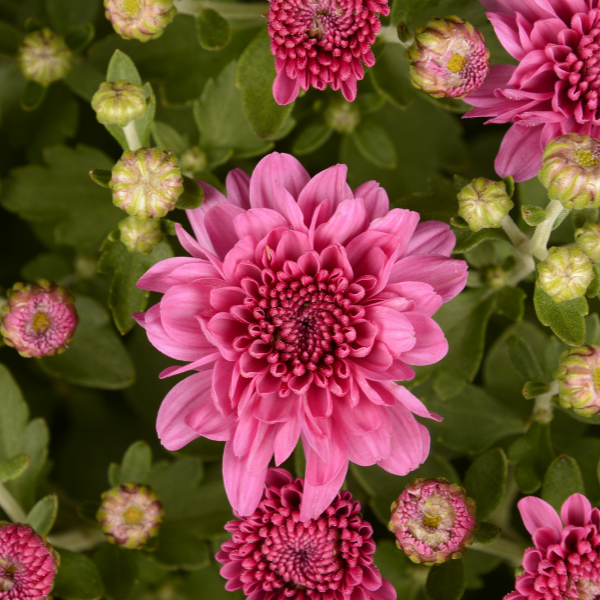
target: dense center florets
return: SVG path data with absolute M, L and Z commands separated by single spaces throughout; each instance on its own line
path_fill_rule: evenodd
M 73 325 L 73 316 L 65 305 L 57 303 L 50 304 L 45 296 L 41 295 L 32 299 L 29 305 L 22 310 L 17 316 L 20 323 L 22 338 L 26 344 L 55 348 L 61 346 L 72 333 Z

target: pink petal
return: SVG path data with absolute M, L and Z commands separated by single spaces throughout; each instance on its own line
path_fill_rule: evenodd
M 412 311 L 427 316 L 431 316 L 436 313 L 443 303 L 442 297 L 434 291 L 434 289 L 430 284 L 419 282 L 401 282 L 387 285 L 383 292 L 387 292 L 392 293 L 400 298 L 405 298 L 413 303 Z M 383 305 L 388 305 L 388 302 L 383 302 Z
M 208 345 L 206 342 L 202 343 L 205 337 L 197 318 L 207 311 L 211 309 L 210 300 L 211 286 L 200 284 L 189 284 L 172 287 L 166 292 L 160 304 L 162 322 L 166 331 L 171 337 L 182 345 L 193 346 Z
M 543 127 L 524 127 L 515 123 L 505 135 L 495 162 L 495 169 L 500 177 L 512 176 L 516 182 L 522 182 L 531 179 L 536 176 L 542 165 L 542 155 L 544 149 L 541 142 Z
M 281 422 L 286 422 L 296 417 L 299 409 L 300 401 L 298 397 L 294 394 L 290 394 L 288 398 L 281 398 L 277 393 L 266 396 L 259 397 L 255 402 L 253 409 L 253 414 L 254 418 L 269 424 Z
M 419 365 L 417 366 L 430 365 L 439 362 L 448 353 L 448 343 L 439 325 L 431 318 L 420 314 L 408 312 L 405 316 L 413 327 L 416 340 L 415 346 L 408 351 L 404 351 L 401 356 L 402 360 L 411 365 Z
M 220 352 L 212 352 L 200 359 L 183 366 L 174 366 L 166 368 L 159 374 L 159 378 L 162 379 L 173 376 L 178 375 L 191 370 L 202 371 L 213 368 L 212 362 L 213 363 L 218 360 L 221 356 Z
M 213 308 L 219 312 L 229 312 L 230 308 L 234 306 L 243 304 L 246 294 L 240 287 L 221 287 L 219 288 L 213 288 L 210 293 L 210 303 Z
M 454 249 L 456 242 L 456 236 L 448 224 L 437 221 L 427 221 L 417 225 L 416 229 L 404 253 L 404 256 L 429 254 L 434 255 L 441 255 L 449 257 Z
M 370 181 L 363 184 L 354 190 L 354 198 L 363 198 L 370 222 L 375 219 L 383 217 L 388 213 L 389 207 L 389 199 L 386 191 L 380 187 L 379 183 L 375 181 Z
M 590 501 L 584 496 L 580 494 L 573 494 L 565 501 L 561 509 L 561 518 L 564 525 L 566 526 L 570 525 L 578 527 L 582 527 L 589 524 L 590 520 L 592 507 Z
M 392 426 L 389 416 L 384 412 L 381 426 L 375 430 L 360 436 L 344 436 L 345 442 L 346 455 L 350 461 L 361 466 L 369 466 L 374 464 L 389 457 L 391 453 L 392 437 Z
M 322 486 L 334 480 L 338 477 L 340 469 L 347 469 L 347 459 L 343 451 L 334 440 L 330 440 L 330 451 L 328 459 L 326 463 L 314 450 L 312 446 L 306 439 L 304 430 L 302 434 L 303 445 L 306 461 L 306 483 L 316 486 Z
M 295 418 L 280 424 L 275 438 L 274 447 L 275 464 L 279 465 L 289 458 L 296 446 L 300 437 L 301 431 L 301 424 L 299 418 Z
M 215 206 L 206 212 L 205 223 L 206 231 L 212 243 L 215 255 L 222 260 L 226 255 L 235 245 L 242 236 L 238 236 L 235 229 L 232 226 L 232 222 L 238 216 L 242 216 L 246 214 L 241 208 L 228 203 L 222 203 Z
M 417 415 L 424 418 L 429 418 L 439 422 L 443 419 L 435 413 L 429 411 L 421 401 L 403 386 L 395 384 L 391 382 L 386 386 L 396 398 L 401 403 L 412 412 Z
M 374 404 L 363 395 L 357 406 L 351 407 L 349 398 L 336 398 L 334 405 L 334 419 L 335 423 L 342 431 L 346 431 L 353 436 L 360 436 L 380 428 L 383 422 L 385 410 L 382 406 L 378 406 Z
M 419 221 L 420 217 L 418 213 L 404 209 L 395 208 L 388 212 L 386 216 L 375 220 L 369 225 L 369 231 L 377 231 L 397 236 L 401 239 L 398 248 L 398 255 L 402 255 L 410 242 Z
M 328 483 L 318 486 L 310 483 L 307 476 L 304 485 L 300 516 L 300 521 L 304 522 L 310 519 L 315 519 L 319 517 L 333 501 L 340 489 L 346 477 L 348 466 L 348 462 L 346 459 L 340 467 L 338 472 Z M 306 469 L 308 474 L 309 469 L 308 462 Z M 304 444 L 305 448 L 308 445 Z
M 300 82 L 298 78 L 292 79 L 287 75 L 285 71 L 283 71 L 276 75 L 273 85 L 273 95 L 276 101 L 280 105 L 287 105 L 294 101 L 298 95 L 300 88 Z
M 380 306 L 368 307 L 366 314 L 367 318 L 375 322 L 379 328 L 378 339 L 386 345 L 394 359 L 399 358 L 400 354 L 408 352 L 415 347 L 418 341 L 415 337 L 416 332 L 409 317 L 409 313 L 401 313 L 391 308 Z M 420 325 L 421 321 L 415 321 Z
M 490 12 L 487 15 L 494 28 L 495 32 L 503 46 L 508 51 L 511 56 L 517 60 L 521 60 L 525 57 L 526 53 L 522 45 L 516 25 L 514 17 L 500 13 Z
M 381 586 L 377 590 L 369 592 L 370 600 L 397 600 L 397 594 L 396 590 L 391 583 L 387 580 L 383 578 Z
M 368 225 L 366 210 L 363 199 L 351 199 L 343 201 L 339 204 L 334 214 L 328 221 L 317 228 L 315 235 L 315 249 L 319 251 L 330 245 L 335 244 L 345 245 L 349 241 L 359 234 L 366 230 Z
M 577 13 L 587 13 L 589 9 L 588 3 L 584 0 L 535 0 L 535 3 L 540 7 L 549 13 L 553 13 L 566 24 L 570 24 L 572 16 Z
M 212 186 L 204 182 L 199 181 L 204 193 L 204 200 L 202 204 L 199 208 L 185 211 L 189 220 L 195 235 L 200 244 L 205 247 L 210 251 L 214 253 L 214 249 L 206 231 L 205 224 L 205 217 L 207 212 L 216 205 L 222 203 L 227 203 L 227 199 L 222 193 Z
M 505 101 L 505 98 L 499 98 L 495 92 L 499 89 L 504 89 L 508 87 L 508 82 L 511 78 L 517 67 L 513 65 L 496 65 L 491 67 L 490 71 L 483 84 L 475 91 L 467 95 L 463 100 L 468 104 L 478 107 L 492 107 Z M 472 116 L 469 112 L 466 117 Z
M 250 236 L 259 240 L 266 236 L 272 230 L 278 227 L 285 226 L 289 226 L 287 220 L 277 211 L 265 208 L 258 209 L 254 208 L 239 214 L 233 218 L 233 224 L 238 240 Z M 231 221 L 228 226 L 231 227 Z
M 242 170 L 237 168 L 229 172 L 226 178 L 227 201 L 246 210 L 250 208 L 249 189 L 250 191 L 250 176 Z
M 348 102 L 352 102 L 356 99 L 357 91 L 357 81 L 354 76 L 350 76 L 347 80 L 341 82 L 341 90 L 344 97 Z
M 154 265 L 140 278 L 136 284 L 138 288 L 162 293 L 166 292 L 170 286 L 164 282 L 178 267 L 191 264 L 198 265 L 202 265 L 201 269 L 204 269 L 204 263 L 201 263 L 198 258 L 184 257 L 175 257 L 163 260 Z M 217 273 L 212 265 L 208 265 L 208 268 L 216 277 Z M 175 285 L 178 283 L 173 283 L 170 285 Z
M 529 496 L 522 499 L 518 502 L 518 507 L 522 517 L 525 526 L 529 533 L 533 535 L 535 531 L 543 527 L 549 527 L 553 529 L 558 542 L 561 537 L 563 527 L 560 518 L 552 506 L 543 500 L 533 496 Z
M 217 408 L 225 418 L 233 412 L 232 401 L 230 391 L 232 384 L 234 375 L 234 371 L 236 363 L 221 358 L 216 362 L 213 370 L 212 393 L 213 399 Z

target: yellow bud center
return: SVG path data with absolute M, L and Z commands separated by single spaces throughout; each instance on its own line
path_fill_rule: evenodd
M 451 72 L 455 73 L 459 73 L 465 66 L 468 60 L 463 56 L 457 54 L 453 54 L 448 62 L 447 67 Z
M 131 506 L 127 508 L 123 514 L 123 518 L 127 524 L 132 525 L 136 524 L 142 519 L 144 515 L 143 511 L 139 508 L 135 506 Z
M 141 8 L 141 0 L 123 0 L 122 3 L 121 9 L 127 16 L 134 17 L 140 12 Z
M 426 515 L 423 519 L 423 525 L 427 527 L 436 528 L 440 525 L 442 518 L 441 516 Z
M 589 167 L 595 167 L 599 164 L 599 160 L 596 157 L 595 152 L 587 150 L 580 150 L 575 151 L 575 157 L 577 161 L 580 166 Z
M 600 390 L 600 367 L 596 367 L 593 371 L 593 378 L 595 386 L 597 390 Z
M 37 312 L 33 318 L 32 326 L 35 333 L 39 334 L 44 333 L 48 330 L 51 324 L 51 320 L 45 313 L 41 312 Z

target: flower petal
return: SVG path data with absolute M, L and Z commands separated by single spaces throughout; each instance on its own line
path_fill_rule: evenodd
M 525 526 L 529 533 L 533 535 L 537 530 L 543 527 L 550 527 L 556 535 L 557 543 L 561 538 L 562 531 L 563 527 L 560 519 L 553 507 L 542 499 L 533 496 L 529 496 L 522 499 L 518 502 L 518 507 L 522 517 Z
M 572 525 L 570 526 L 582 527 L 589 524 L 592 509 L 590 501 L 584 496 L 580 494 L 573 494 L 565 501 L 561 509 L 561 517 L 562 521 L 565 526 Z

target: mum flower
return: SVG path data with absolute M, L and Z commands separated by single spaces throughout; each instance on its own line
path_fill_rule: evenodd
M 524 572 L 516 579 L 516 590 L 505 596 L 505 600 L 594 600 L 600 593 L 600 511 L 596 508 L 592 508 L 589 500 L 580 494 L 574 494 L 568 498 L 562 506 L 560 515 L 546 502 L 536 497 L 530 496 L 522 499 L 518 504 L 525 526 L 532 536 L 535 548 L 526 549 L 523 560 Z
M 304 486 L 302 478 L 294 480 L 287 470 L 273 468 L 268 470 L 263 496 L 256 510 L 251 516 L 227 523 L 224 528 L 233 534 L 231 540 L 223 543 L 221 551 L 215 556 L 223 565 L 220 575 L 229 580 L 225 586 L 228 591 L 243 589 L 244 594 L 255 600 L 286 600 L 290 598 L 297 600 L 353 599 L 372 600 L 396 600 L 396 592 L 390 583 L 382 577 L 373 563 L 375 548 L 372 526 L 360 517 L 361 504 L 347 491 L 339 492 L 330 505 L 312 519 L 301 522 L 300 515 Z
M 301 88 L 306 91 L 311 86 L 322 91 L 329 85 L 335 90 L 341 89 L 346 100 L 353 101 L 357 96 L 357 81 L 364 79 L 363 63 L 368 67 L 375 65 L 375 58 L 371 48 L 381 27 L 378 15 L 389 16 L 390 9 L 386 0 L 271 0 L 268 12 L 268 31 L 271 38 L 271 53 L 276 57 L 275 66 L 277 74 L 273 86 L 273 92 L 276 102 L 283 105 L 294 101 Z
M 491 12 L 487 13 L 501 42 L 509 53 L 519 62 L 519 66 L 505 65 L 493 66 L 484 84 L 464 99 L 475 108 L 465 115 L 469 117 L 492 117 L 487 123 L 514 123 L 505 136 L 496 160 L 496 171 L 502 177 L 512 175 L 517 182 L 533 178 L 540 168 L 544 148 L 554 138 L 572 132 L 600 138 L 600 114 L 598 110 L 598 91 L 600 87 L 600 71 L 596 64 L 600 56 L 600 0 L 479 0 Z
M 349 460 L 361 465 L 378 464 L 393 474 L 405 475 L 424 461 L 429 451 L 429 433 L 412 415 L 439 419 L 405 388 L 392 382 L 415 376 L 410 366 L 437 363 L 447 353 L 447 340 L 431 316 L 465 287 L 466 262 L 449 258 L 456 240 L 448 225 L 436 221 L 418 224 L 419 214 L 401 209 L 390 210 L 387 195 L 373 180 L 352 191 L 346 182 L 347 166 L 338 164 L 311 178 L 296 158 L 274 152 L 259 163 L 251 177 L 236 169 L 227 176 L 227 197 L 203 182 L 205 201 L 199 209 L 187 211 L 196 239 L 178 227 L 179 240 L 192 257 L 170 258 L 155 265 L 139 281 L 140 288 L 165 293 L 160 303 L 137 317 L 153 345 L 165 354 L 191 364 L 167 369 L 163 376 L 194 370 L 199 371 L 173 387 L 159 410 L 157 430 L 165 448 L 177 450 L 199 436 L 226 441 L 223 466 L 225 486 L 233 508 L 243 517 L 253 513 L 261 498 L 268 465 L 274 454 L 276 465 L 287 459 L 301 437 L 307 462 L 302 521 L 319 516 L 331 502 L 345 478 Z

